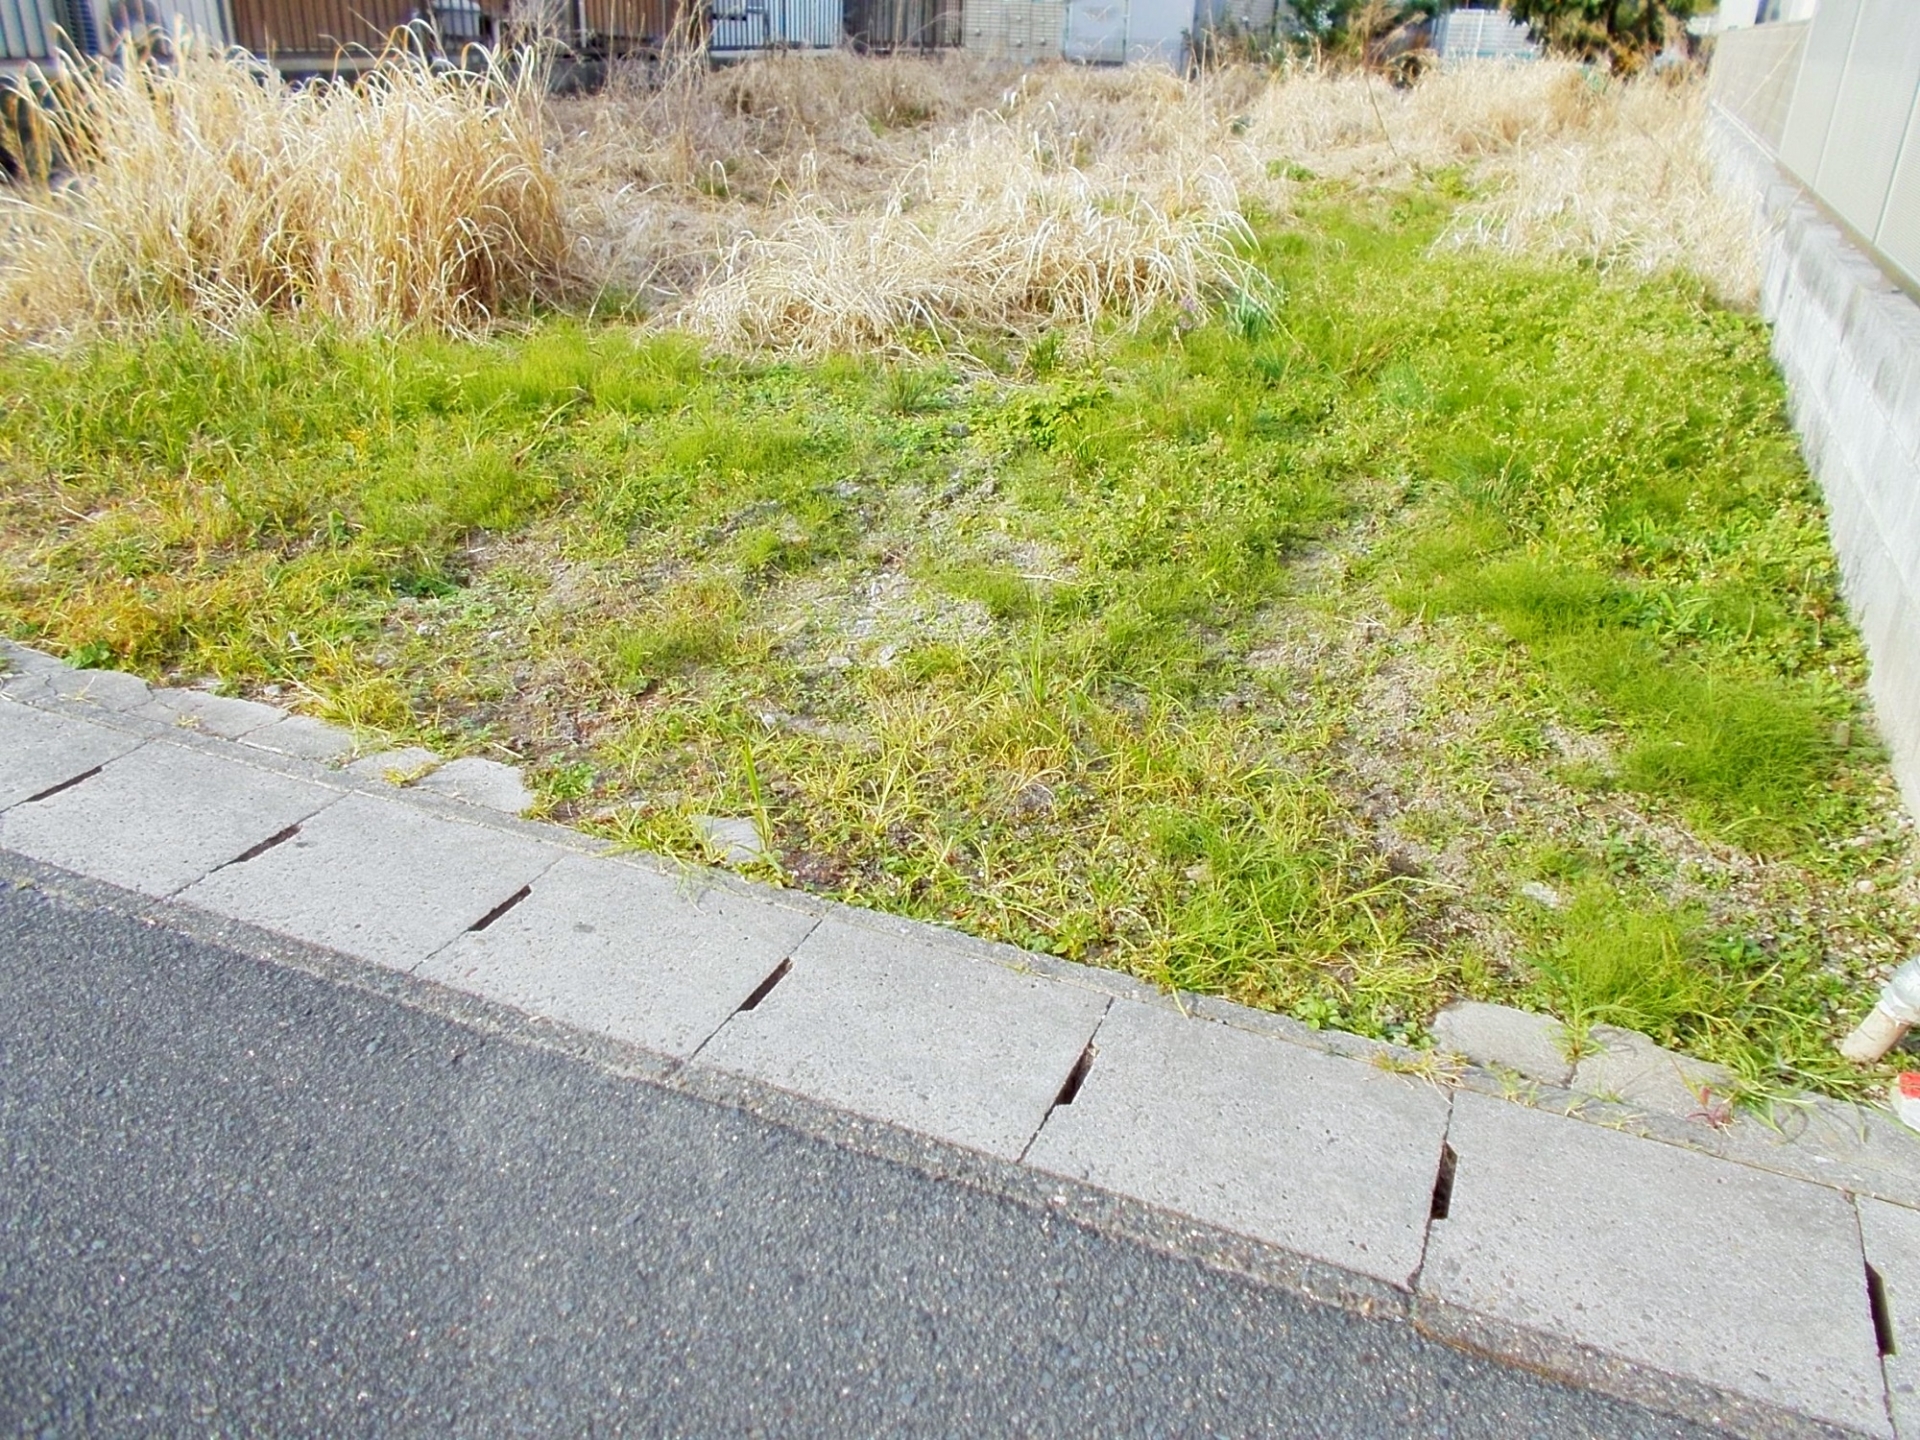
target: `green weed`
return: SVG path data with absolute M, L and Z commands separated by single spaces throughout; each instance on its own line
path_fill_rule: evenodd
M 1336 1025 L 1413 1041 L 1436 1006 L 1461 993 L 1531 1002 L 1579 1023 L 1626 1023 L 1735 1066 L 1751 1087 L 1858 1084 L 1827 1059 L 1851 987 L 1916 928 L 1902 904 L 1840 901 L 1901 865 L 1879 752 L 1833 738 L 1862 708 L 1863 657 L 1840 608 L 1821 510 L 1796 455 L 1758 322 L 1713 308 L 1680 281 L 1615 284 L 1578 270 L 1429 251 L 1457 195 L 1353 196 L 1318 181 L 1298 224 L 1267 227 L 1249 252 L 1268 279 L 1210 314 L 1170 313 L 1082 352 L 1044 336 L 994 378 L 839 358 L 812 365 L 709 359 L 683 340 L 563 319 L 490 343 L 353 340 L 269 328 L 219 340 L 188 331 L 64 355 L 0 354 L 0 613 L 11 632 L 89 662 L 296 696 L 317 712 L 395 737 L 526 754 L 546 812 L 619 840 L 699 860 L 693 815 L 752 815 L 788 883 Z M 1567 892 L 1560 910 L 1501 899 L 1532 879 Z M 1572 795 L 1553 810 L 1512 798 L 1542 775 Z M 1736 848 L 1766 864 L 1712 868 Z M 1383 708 L 1401 717 L 1371 756 Z

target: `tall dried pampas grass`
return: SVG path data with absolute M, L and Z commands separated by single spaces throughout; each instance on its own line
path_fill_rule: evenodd
M 405 52 L 388 54 L 359 82 L 288 87 L 270 69 L 181 35 L 171 64 L 87 59 L 21 88 L 27 119 L 68 173 L 0 194 L 0 333 L 43 337 L 93 328 L 127 328 L 184 316 L 227 330 L 264 313 L 320 318 L 353 333 L 425 326 L 465 332 L 564 289 L 572 250 L 561 198 L 542 145 L 542 77 L 535 66 L 498 67 L 478 76 L 440 68 Z
M 659 324 L 679 323 L 728 348 L 900 348 L 915 334 L 1074 328 L 1245 282 L 1237 251 L 1251 205 L 1284 217 L 1303 174 L 1387 190 L 1457 167 L 1476 190 L 1442 244 L 1583 260 L 1627 272 L 1688 269 L 1734 303 L 1754 293 L 1753 249 L 1744 211 L 1716 191 L 1702 143 L 1705 101 L 1697 83 L 1612 82 L 1562 62 L 1443 70 L 1402 91 L 1366 74 L 1237 67 L 1185 79 L 1161 68 L 1009 67 L 972 57 L 776 56 L 715 70 L 696 54 L 629 71 L 592 98 L 548 98 L 524 55 L 474 77 L 396 53 L 360 83 L 293 89 L 251 63 L 182 42 L 172 69 L 84 63 L 27 105 L 70 158 L 72 181 L 0 193 L 0 333 L 41 337 L 186 315 L 225 328 L 264 312 L 321 317 L 352 331 L 428 326 L 470 332 L 529 304 L 599 291 L 645 297 Z
M 1029 331 L 1042 324 L 1087 330 L 1109 313 L 1133 316 L 1162 303 L 1194 300 L 1240 273 L 1233 246 L 1247 232 L 1231 177 L 1219 159 L 1200 153 L 1132 156 L 1128 166 L 1112 155 L 1082 167 L 1051 148 L 1043 131 L 998 117 L 976 116 L 963 132 L 933 150 L 876 209 L 842 213 L 804 210 L 734 244 L 721 267 L 675 317 L 685 326 L 723 345 L 821 352 L 891 346 L 916 331 L 952 340 L 980 330 Z

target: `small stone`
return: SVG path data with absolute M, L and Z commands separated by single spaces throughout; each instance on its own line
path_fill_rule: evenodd
M 516 767 L 479 757 L 467 757 L 446 763 L 418 781 L 418 788 L 510 814 L 519 814 L 528 808 L 535 799 Z
M 1557 1020 L 1511 1007 L 1464 1000 L 1444 1008 L 1435 1018 L 1432 1028 L 1437 1046 L 1479 1064 L 1506 1068 L 1545 1084 L 1565 1086 L 1573 1072 L 1573 1064 L 1566 1056 L 1564 1028 Z
M 419 780 L 440 764 L 440 756 L 422 747 L 406 747 L 370 754 L 345 766 L 347 774 L 363 779 L 382 780 L 394 785 L 408 785 Z
M 689 818 L 694 831 L 723 861 L 735 864 L 750 863 L 764 858 L 767 851 L 757 825 L 751 818 L 695 815 Z
M 1571 1088 L 1589 1094 L 1683 1117 L 1715 1115 L 1733 1093 L 1736 1079 L 1728 1068 L 1665 1049 L 1638 1032 L 1602 1025 L 1593 1027 L 1588 1036 L 1592 1051 L 1577 1062 Z
M 1852 735 L 1852 725 L 1848 722 L 1843 721 L 1835 724 L 1832 728 L 1831 736 L 1833 745 L 1841 750 L 1851 747 Z
M 1053 790 L 1042 782 L 1036 781 L 1025 786 L 1013 796 L 1010 807 L 1014 814 L 1021 816 L 1029 816 L 1047 813 L 1054 809 L 1056 800 Z
M 1564 902 L 1560 894 L 1549 885 L 1538 881 L 1530 881 L 1521 886 L 1520 893 L 1526 898 L 1546 908 L 1557 911 L 1563 907 Z

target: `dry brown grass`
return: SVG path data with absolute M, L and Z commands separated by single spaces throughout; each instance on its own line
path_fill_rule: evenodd
M 94 327 L 128 327 L 182 315 L 228 330 L 264 312 L 316 317 L 353 332 L 421 326 L 468 331 L 562 290 L 571 260 L 570 231 L 543 143 L 542 75 L 534 65 L 471 76 L 437 70 L 397 52 L 358 86 L 287 87 L 269 72 L 182 35 L 172 67 L 85 61 L 25 95 L 30 117 L 55 141 L 64 173 L 0 195 L 0 332 L 44 336 Z
M 884 346 L 919 332 L 955 340 L 980 329 L 1025 331 L 1041 324 L 1087 330 L 1107 314 L 1138 315 L 1159 304 L 1194 301 L 1235 276 L 1234 241 L 1246 231 L 1232 178 L 1219 160 L 1197 152 L 1125 164 L 1119 155 L 1080 165 L 1054 147 L 1043 129 L 998 116 L 979 115 L 899 180 L 879 206 L 846 214 L 823 207 L 800 207 L 765 234 L 744 235 L 676 317 L 684 326 L 721 344 L 800 349 L 813 353 Z
M 1234 249 L 1249 205 L 1285 215 L 1298 174 L 1387 189 L 1451 167 L 1466 171 L 1478 194 L 1443 243 L 1573 258 L 1628 271 L 1691 270 L 1732 303 L 1751 300 L 1755 271 L 1744 212 L 1716 191 L 1702 144 L 1704 96 L 1696 84 L 1606 82 L 1569 63 L 1463 67 L 1400 91 L 1367 74 L 1233 68 L 1186 80 L 1160 69 L 998 68 L 961 57 L 876 61 L 846 56 L 774 58 L 713 73 L 687 66 L 565 107 L 577 153 L 563 162 L 584 234 L 610 280 L 626 290 L 653 291 L 669 317 L 726 346 L 806 349 L 898 344 L 910 331 L 1084 325 L 1235 281 Z
M 1011 68 L 970 57 L 780 56 L 714 71 L 694 56 L 624 72 L 599 96 L 541 101 L 529 65 L 470 80 L 399 60 L 363 86 L 292 92 L 241 64 L 190 51 L 177 71 L 132 76 L 99 66 L 67 82 L 80 184 L 7 199 L 0 211 L 0 326 L 37 334 L 185 313 L 230 326 L 261 310 L 318 314 L 355 330 L 421 324 L 467 329 L 579 285 L 640 300 L 656 316 L 732 349 L 890 348 L 969 330 L 1085 329 L 1235 284 L 1249 208 L 1285 216 L 1300 175 L 1387 189 L 1456 166 L 1477 191 L 1443 243 L 1575 258 L 1626 271 L 1692 270 L 1732 302 L 1752 297 L 1753 253 L 1744 212 L 1716 192 L 1701 142 L 1705 103 L 1698 85 L 1597 80 L 1568 63 L 1459 68 L 1400 91 L 1364 74 L 1230 68 L 1187 80 L 1159 69 Z

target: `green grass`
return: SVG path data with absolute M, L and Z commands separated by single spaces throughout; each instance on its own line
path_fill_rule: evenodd
M 1436 1006 L 1465 993 L 1636 1028 L 1736 1066 L 1752 1088 L 1859 1085 L 1830 1052 L 1868 973 L 1915 938 L 1908 850 L 1863 704 L 1863 656 L 1840 608 L 1821 509 L 1797 455 L 1759 323 L 1714 307 L 1684 280 L 1623 285 L 1577 270 L 1426 251 L 1452 200 L 1443 190 L 1369 202 L 1327 188 L 1299 223 L 1262 231 L 1263 295 L 1226 298 L 1212 317 L 1168 316 L 1079 353 L 1053 336 L 990 367 L 725 362 L 676 339 L 561 321 L 494 343 L 344 342 L 271 328 L 220 341 L 189 333 L 64 356 L 0 355 L 0 613 L 12 633 L 84 660 L 277 695 L 373 732 L 526 760 L 551 815 L 632 844 L 701 859 L 696 814 L 753 815 L 771 840 L 766 877 L 1364 1032 L 1418 1041 Z

